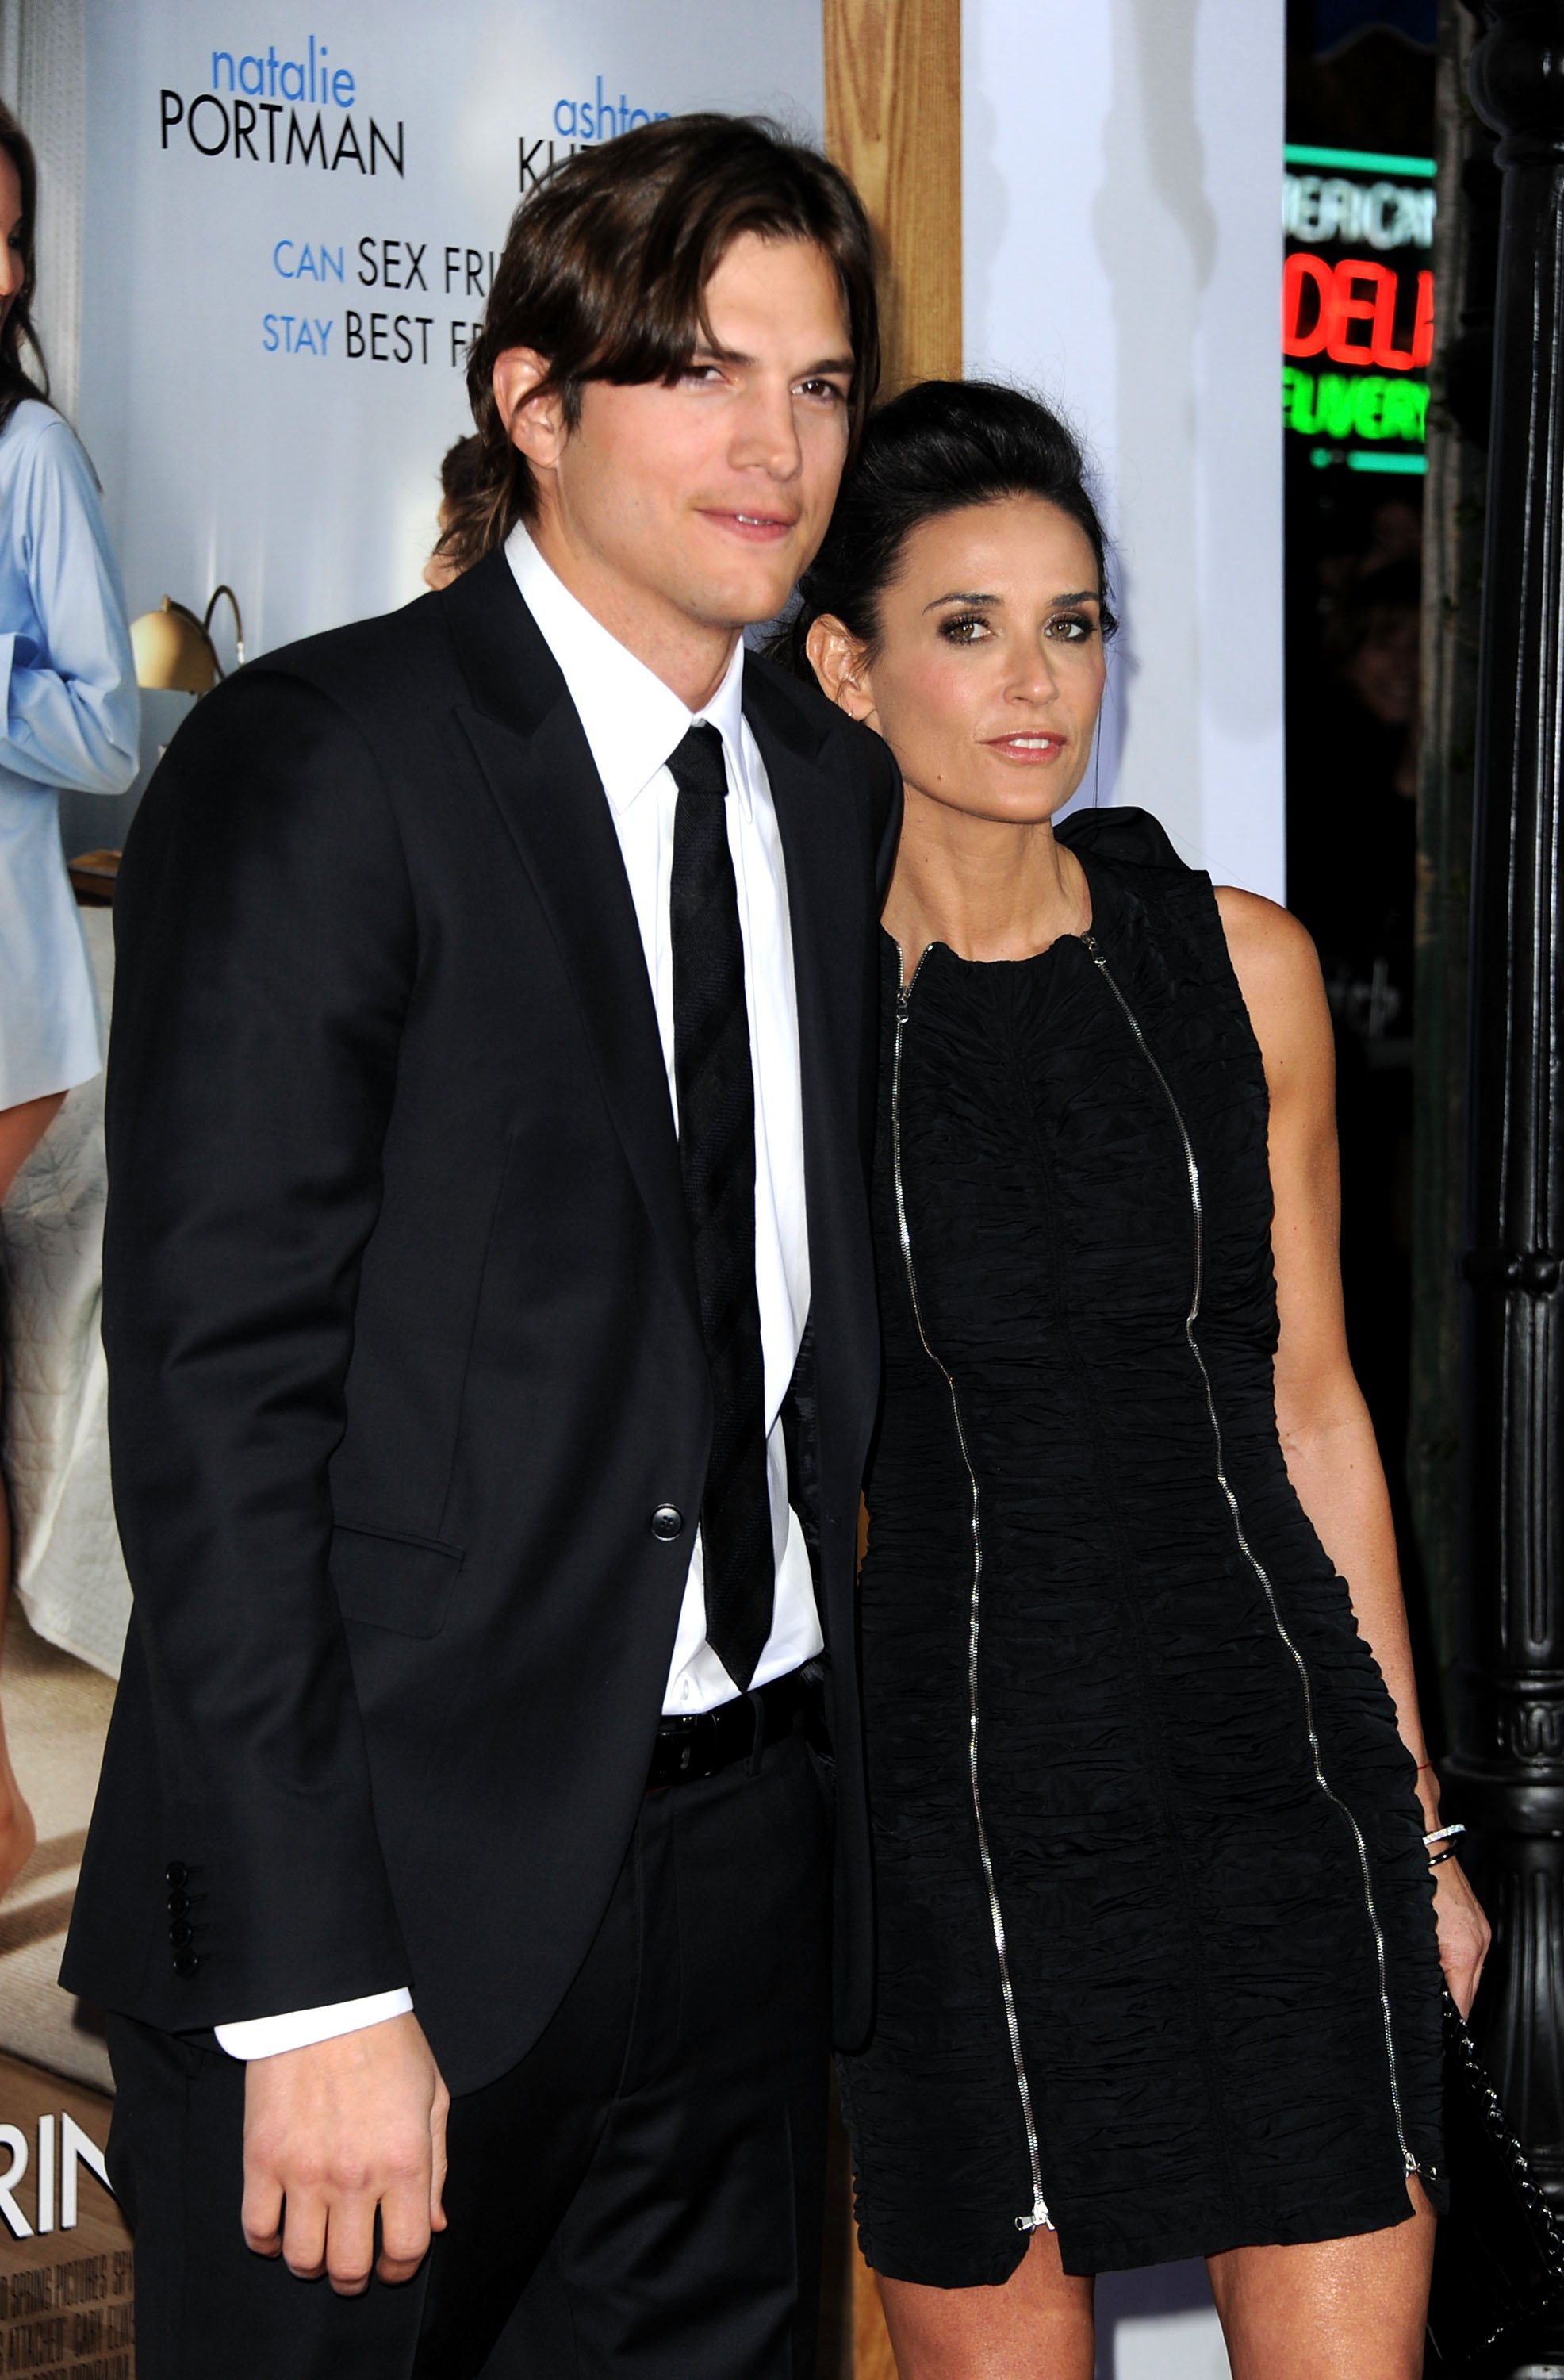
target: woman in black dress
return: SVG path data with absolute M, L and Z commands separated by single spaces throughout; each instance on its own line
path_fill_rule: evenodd
M 1487 1934 L 1440 1822 L 1419 1722 L 1383 1476 L 1342 1336 L 1329 1022 L 1312 944 L 1283 909 L 1191 871 L 1146 813 L 1092 809 L 1052 827 L 1086 772 L 1103 686 L 1107 609 L 1101 534 L 1069 434 L 1031 399 L 978 384 L 930 383 L 881 411 L 805 591 L 794 639 L 830 695 L 888 738 L 906 779 L 906 820 L 882 939 L 884 1067 L 874 1196 L 886 1354 L 884 1404 L 868 1484 L 862 1635 L 879 1954 L 874 2034 L 843 2066 L 865 2253 L 879 2274 L 903 2380 L 1090 2379 L 1092 2274 L 1204 2253 L 1240 2380 L 1399 2380 L 1418 2374 L 1434 2215 L 1441 2204 L 1439 1962 L 1464 2008 Z

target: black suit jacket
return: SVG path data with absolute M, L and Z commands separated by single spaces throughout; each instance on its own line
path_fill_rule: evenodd
M 104 1314 L 116 1507 L 136 1603 L 63 1975 L 69 1988 L 176 2031 L 349 1998 L 406 1983 L 452 2088 L 469 2090 L 507 2069 L 540 2034 L 588 1948 L 633 1826 L 663 1693 L 708 1458 L 709 1400 L 664 1066 L 639 935 L 613 827 L 575 708 L 501 555 L 435 597 L 273 655 L 207 697 L 177 736 L 138 814 L 115 897 L 118 978 L 109 1072 Z M 840 1795 L 837 1966 L 842 2038 L 867 2030 L 868 1882 L 854 1647 L 857 1488 L 877 1396 L 878 1335 L 864 1185 L 874 1067 L 874 920 L 899 821 L 899 784 L 883 746 L 813 693 L 752 658 L 744 698 L 774 794 L 787 874 L 800 1028 L 814 1380 L 805 1415 Z M 649 1526 L 663 1503 L 687 1516 L 673 1543 Z

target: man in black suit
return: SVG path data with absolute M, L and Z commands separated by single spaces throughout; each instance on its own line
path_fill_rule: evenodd
M 836 2021 L 848 2040 L 867 2028 L 867 1854 L 852 1642 L 856 1488 L 874 1409 L 878 1341 L 862 1177 L 873 1074 L 874 922 L 900 806 L 883 745 L 741 648 L 743 625 L 777 613 L 821 534 L 878 368 L 869 235 L 836 170 L 762 126 L 709 115 L 652 125 L 575 159 L 517 212 L 471 367 L 483 480 L 450 532 L 455 583 L 400 613 L 283 650 L 220 688 L 183 729 L 143 803 L 120 878 L 104 1293 L 115 1490 L 136 1605 L 65 1973 L 108 2007 L 118 2090 L 110 2168 L 138 2232 L 140 2380 L 619 2373 L 657 2380 L 794 2380 L 810 2370 L 821 2185 L 834 1780 Z

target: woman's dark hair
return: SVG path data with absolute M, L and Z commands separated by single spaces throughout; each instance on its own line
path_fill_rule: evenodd
M 48 376 L 41 345 L 30 314 L 36 279 L 35 233 L 36 229 L 37 174 L 33 150 L 14 114 L 0 101 L 0 151 L 10 157 L 19 180 L 21 203 L 20 235 L 24 265 L 22 284 L 0 324 L 0 429 L 4 428 L 15 407 L 23 398 L 48 398 Z M 24 342 L 36 365 L 36 379 L 24 368 L 21 358 Z
M 1106 539 L 1085 477 L 1082 449 L 1066 425 L 1039 401 L 1017 390 L 980 381 L 927 381 L 908 389 L 871 414 L 855 464 L 845 476 L 821 549 L 800 582 L 798 605 L 773 642 L 773 656 L 812 683 L 805 639 L 817 617 L 832 614 L 872 651 L 879 638 L 880 600 L 896 575 L 906 539 L 923 522 L 959 510 L 1018 496 L 1040 497 L 1080 526 L 1096 556 L 1105 636 L 1118 625 L 1109 605 Z
M 696 113 L 652 122 L 574 155 L 516 209 L 494 278 L 480 334 L 468 353 L 467 383 L 480 452 L 476 489 L 460 502 L 436 552 L 460 570 L 503 541 L 516 520 L 532 516 L 537 497 L 529 468 L 513 445 L 491 389 L 494 360 L 510 347 L 529 346 L 548 360 L 549 372 L 535 393 L 557 393 L 571 428 L 579 420 L 584 385 L 596 379 L 623 385 L 674 379 L 710 331 L 703 317 L 706 287 L 731 244 L 743 234 L 813 241 L 828 255 L 840 281 L 855 366 L 851 402 L 852 443 L 855 445 L 879 381 L 879 341 L 872 237 L 862 202 L 841 170 L 764 119 Z

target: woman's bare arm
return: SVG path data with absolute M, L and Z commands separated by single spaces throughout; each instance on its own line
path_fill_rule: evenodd
M 1437 1780 L 1429 1767 L 1419 1710 L 1388 1500 L 1373 1427 L 1347 1353 L 1339 1253 L 1340 1190 L 1334 1106 L 1334 1052 L 1329 1016 L 1315 948 L 1305 929 L 1283 909 L 1254 894 L 1222 887 L 1216 894 L 1232 963 L 1260 1048 L 1271 1106 L 1268 1150 L 1274 1205 L 1273 1241 L 1279 1326 L 1275 1383 L 1279 1434 L 1291 1483 L 1331 1561 L 1347 1583 L 1360 1630 L 1375 1655 L 1396 1707 L 1400 1731 L 1419 1767 L 1417 1786 L 1430 1831 L 1439 1825 Z M 1453 1996 L 1464 2012 L 1475 1989 L 1489 1931 L 1457 1860 L 1436 1869 L 1440 1952 Z

